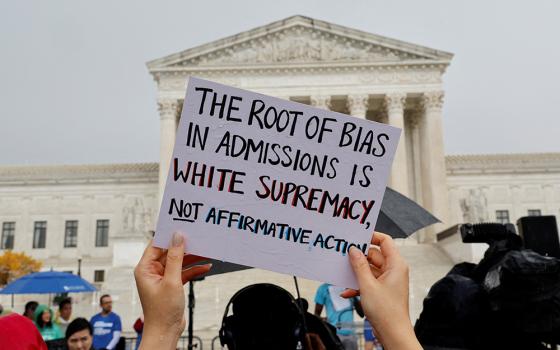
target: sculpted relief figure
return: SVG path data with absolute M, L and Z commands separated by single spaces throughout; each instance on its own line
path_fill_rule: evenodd
M 256 61 L 258 60 L 258 56 L 257 51 L 258 50 L 253 47 L 249 47 L 240 51 L 236 54 L 231 52 L 229 61 L 235 61 L 245 63 Z M 230 62 L 233 63 L 235 62 Z
M 122 212 L 123 222 L 123 231 L 128 232 L 138 230 L 143 221 L 142 214 L 143 216 L 143 205 L 139 197 L 134 199 L 129 199 L 127 204 L 123 208 Z
M 462 213 L 463 213 L 463 221 L 466 223 L 477 223 L 484 222 L 488 221 L 487 204 L 487 199 L 483 192 L 479 189 L 470 189 L 468 196 L 460 201 Z
M 123 231 L 130 231 L 132 228 L 132 213 L 130 212 L 130 208 L 124 206 L 122 214 L 123 220 Z
M 256 62 L 268 62 L 272 61 L 272 51 L 270 42 L 266 41 L 260 41 L 256 48 L 255 47 L 256 55 Z
M 277 63 L 329 61 L 386 61 L 402 59 L 399 53 L 357 40 L 312 30 L 295 27 L 279 32 L 265 35 L 259 38 L 228 47 L 215 52 L 196 57 L 188 61 L 188 64 L 201 65 L 211 65 L 244 63 L 248 64 L 259 63 Z
M 124 206 L 122 211 L 123 229 L 124 232 L 146 232 L 154 228 L 152 226 L 155 214 L 155 210 L 151 208 L 144 208 L 144 202 L 142 198 L 137 197 L 129 199 L 127 205 Z
M 135 231 L 139 231 L 144 229 L 143 225 L 144 221 L 144 207 L 143 202 L 140 198 L 136 198 L 134 202 L 133 212 L 134 214 L 133 227 Z

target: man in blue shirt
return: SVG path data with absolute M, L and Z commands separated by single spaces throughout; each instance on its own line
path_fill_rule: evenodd
M 355 305 L 358 314 L 363 315 L 359 301 L 352 299 L 345 299 L 339 296 L 344 289 L 328 284 L 322 284 L 318 289 L 315 296 L 315 315 L 320 317 L 323 307 L 326 307 L 327 321 L 331 324 L 336 327 L 338 336 L 344 346 L 345 350 L 358 350 L 357 337 L 353 328 L 353 310 Z
M 100 297 L 100 304 L 102 311 L 98 314 L 92 317 L 90 322 L 93 328 L 93 348 L 97 350 L 105 349 L 110 350 L 114 349 L 119 341 L 122 329 L 121 320 L 119 316 L 116 313 L 112 312 L 112 300 L 110 295 L 106 294 Z

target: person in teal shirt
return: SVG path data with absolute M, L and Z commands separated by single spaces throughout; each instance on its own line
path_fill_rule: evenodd
M 318 289 L 315 296 L 315 310 L 314 314 L 320 318 L 323 308 L 326 308 L 327 322 L 336 327 L 338 336 L 344 346 L 345 350 L 358 350 L 357 336 L 353 328 L 353 314 L 354 306 L 361 317 L 363 314 L 358 298 L 346 299 L 340 297 L 340 293 L 345 289 L 328 284 L 321 284 Z
M 34 313 L 34 322 L 45 342 L 46 341 L 64 338 L 64 336 L 58 325 L 53 322 L 53 311 L 45 305 L 39 305 L 36 309 Z

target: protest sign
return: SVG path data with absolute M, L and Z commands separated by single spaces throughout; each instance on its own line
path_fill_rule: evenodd
M 366 253 L 379 212 L 400 132 L 398 128 L 239 89 L 190 77 L 179 125 L 156 230 L 154 246 L 168 247 L 173 232 L 185 233 L 188 253 L 327 282 L 340 286 L 356 288 L 357 284 L 348 261 L 347 252 L 352 245 Z

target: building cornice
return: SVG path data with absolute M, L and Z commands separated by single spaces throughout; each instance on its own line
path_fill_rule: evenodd
M 376 70 L 405 70 L 410 68 L 433 69 L 439 70 L 443 73 L 449 64 L 449 62 L 440 60 L 427 61 L 423 60 L 410 60 L 398 62 L 352 62 L 354 61 L 342 62 L 308 63 L 288 63 L 266 64 L 242 64 L 218 66 L 199 66 L 165 67 L 155 68 L 150 71 L 155 75 L 159 73 L 170 73 L 176 75 L 192 75 L 200 72 L 206 73 L 210 72 L 236 74 L 237 73 L 255 73 L 278 72 L 315 72 L 337 71 Z
M 141 183 L 152 182 L 157 183 L 159 167 L 158 163 L 124 163 L 118 164 L 66 165 L 8 165 L 0 166 L 0 185 L 53 184 L 106 183 L 117 183 L 128 182 Z M 450 155 L 446 156 L 447 175 L 507 174 L 536 173 L 560 173 L 560 153 L 527 153 L 523 154 Z
M 446 166 L 448 175 L 467 175 L 490 174 L 522 174 L 539 173 L 543 174 L 560 172 L 560 153 L 528 153 L 524 154 L 497 154 L 475 155 L 450 155 L 446 156 Z
M 157 183 L 158 179 L 158 171 L 159 167 L 158 163 L 125 163 L 123 164 L 103 164 L 81 165 L 10 165 L 0 166 L 0 185 L 6 186 L 13 185 L 68 184 L 99 183 L 121 183 L 125 182 L 140 183 L 153 182 Z

